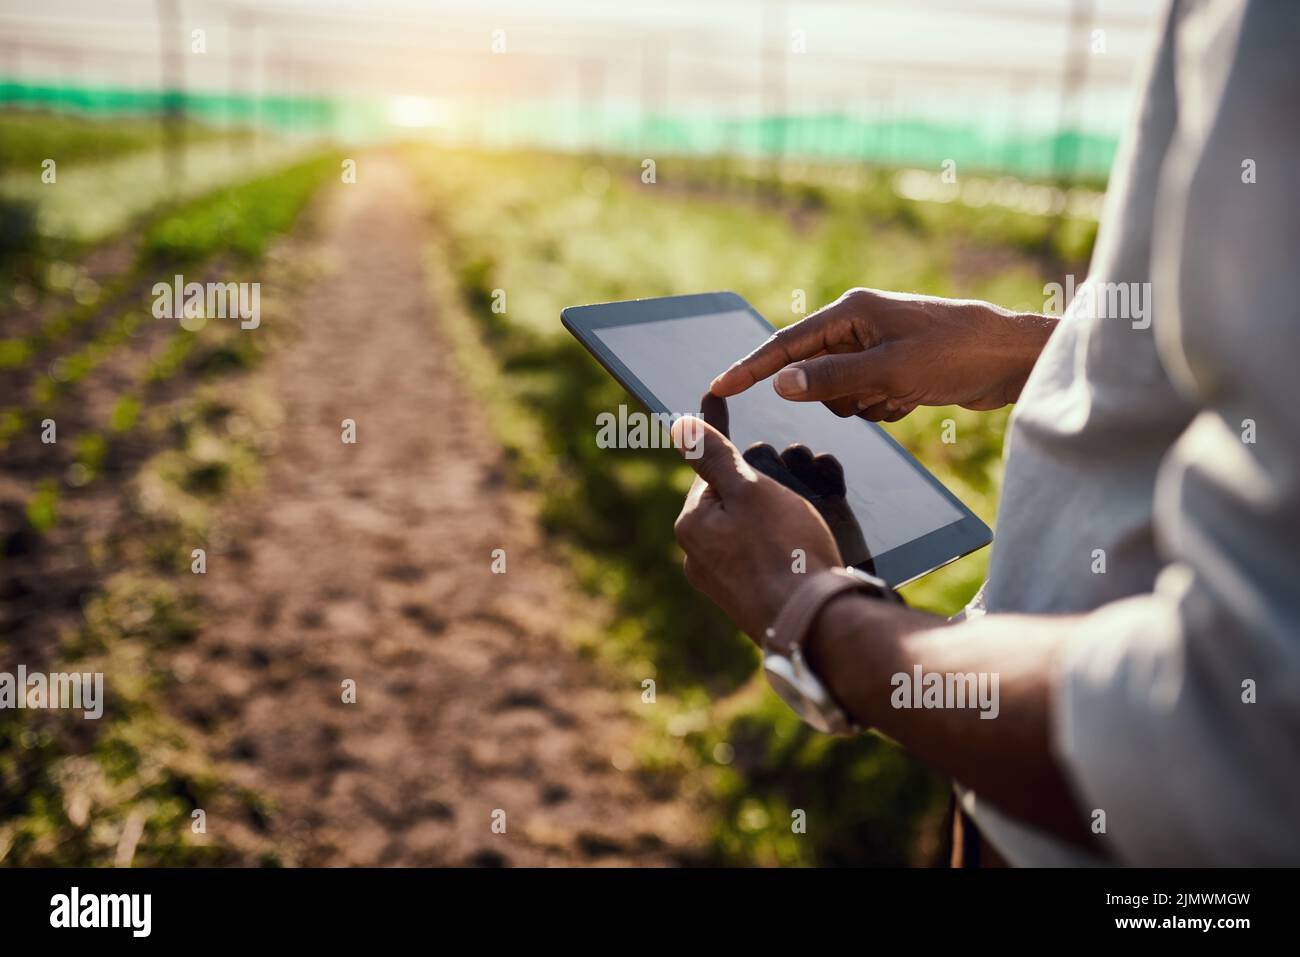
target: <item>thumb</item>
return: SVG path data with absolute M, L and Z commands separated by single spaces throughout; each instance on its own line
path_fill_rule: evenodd
M 825 401 L 856 394 L 888 394 L 892 368 L 887 359 L 886 346 L 878 346 L 870 349 L 858 352 L 831 354 L 791 364 L 778 374 L 774 383 L 777 392 L 785 398 L 806 401 Z
M 671 430 L 673 444 L 699 475 L 724 501 L 730 496 L 734 496 L 757 479 L 757 475 L 729 440 L 705 420 L 692 416 L 683 416 L 673 423 Z

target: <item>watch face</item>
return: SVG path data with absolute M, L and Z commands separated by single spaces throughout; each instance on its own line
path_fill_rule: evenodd
M 827 733 L 836 733 L 846 724 L 843 714 L 837 706 L 830 700 L 820 682 L 805 669 L 800 668 L 787 657 L 769 652 L 764 659 L 765 674 L 770 685 L 778 696 L 803 720 L 815 729 Z

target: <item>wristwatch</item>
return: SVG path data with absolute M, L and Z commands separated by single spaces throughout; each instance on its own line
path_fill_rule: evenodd
M 764 649 L 764 671 L 771 687 L 799 717 L 818 731 L 834 734 L 854 734 L 862 730 L 835 700 L 822 682 L 808 665 L 802 651 L 802 645 L 817 615 L 830 600 L 848 591 L 856 591 L 882 600 L 903 604 L 903 599 L 881 579 L 851 567 L 825 569 L 812 575 L 796 589 L 765 633 Z

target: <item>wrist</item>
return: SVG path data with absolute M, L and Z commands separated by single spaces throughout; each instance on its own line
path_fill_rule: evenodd
M 1034 313 L 1018 313 L 987 303 L 981 303 L 987 311 L 984 322 L 979 323 L 978 346 L 994 369 L 1001 369 L 993 375 L 1002 382 L 1003 397 L 1008 404 L 1016 402 L 1030 374 L 1058 321 L 1055 317 Z
M 889 707 L 892 676 L 900 671 L 910 671 L 911 665 L 904 665 L 906 639 L 912 635 L 943 623 L 938 617 L 860 593 L 851 592 L 835 597 L 824 606 L 812 623 L 803 644 L 803 653 L 810 668 L 844 710 L 863 728 L 880 726 Z
M 1047 343 L 1058 322 L 1056 317 L 1033 313 L 1012 313 L 1007 317 L 1013 331 L 1011 336 L 1010 353 L 1016 357 L 1018 363 L 1016 376 L 1014 378 L 1014 398 L 1019 398 L 1019 393 Z

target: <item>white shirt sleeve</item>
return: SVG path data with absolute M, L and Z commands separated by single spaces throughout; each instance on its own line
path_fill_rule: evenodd
M 1054 744 L 1087 813 L 1101 812 L 1118 860 L 1140 865 L 1300 863 L 1300 295 L 1300 75 L 1294 52 L 1300 45 L 1300 4 L 1214 0 L 1181 12 L 1175 70 L 1179 124 L 1160 177 L 1153 249 L 1153 298 L 1161 359 L 1174 382 L 1201 410 L 1162 462 L 1155 498 L 1156 537 L 1167 563 L 1152 593 L 1111 603 L 1089 615 L 1061 658 L 1054 704 Z

